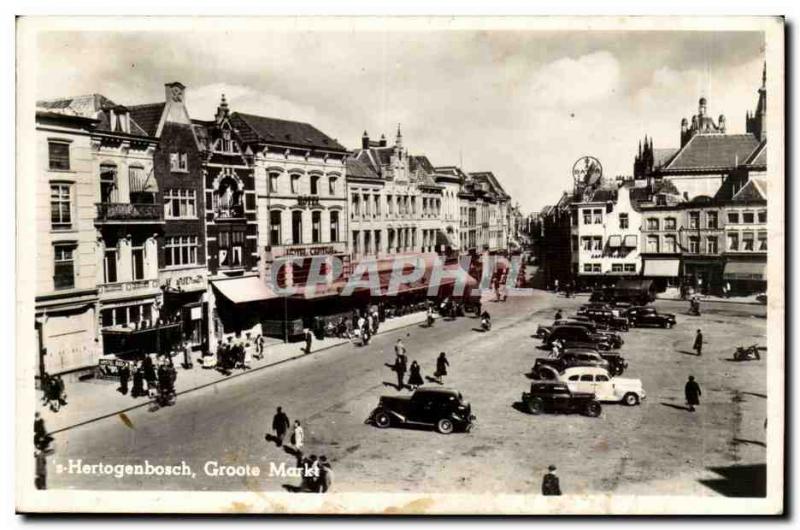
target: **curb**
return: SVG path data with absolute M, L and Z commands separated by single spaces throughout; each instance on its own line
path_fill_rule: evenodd
M 314 350 L 310 353 L 305 353 L 297 355 L 255 368 L 230 375 L 218 380 L 206 383 L 177 392 L 175 397 L 199 390 L 237 378 L 244 376 L 291 361 L 309 356 L 347 344 L 353 344 L 349 341 L 345 341 L 337 344 L 333 344 Z M 105 414 L 48 432 L 48 434 L 53 435 L 60 433 L 98 421 L 147 406 L 156 403 L 156 399 L 141 402 L 126 408 Z M 425 319 L 411 323 L 388 330 L 378 331 L 375 335 L 390 333 L 408 328 L 417 325 Z
M 748 302 L 750 301 L 741 301 L 726 299 L 701 299 L 700 302 L 730 304 L 751 305 L 767 307 L 766 304 L 762 304 L 756 301 Z M 676 298 L 656 297 L 656 300 L 660 300 L 680 302 L 684 302 L 688 303 L 688 300 L 683 300 Z

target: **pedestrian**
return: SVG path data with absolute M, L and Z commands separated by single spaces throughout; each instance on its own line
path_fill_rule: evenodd
M 394 368 L 397 376 L 397 386 L 398 390 L 402 390 L 405 386 L 404 381 L 405 374 L 407 370 L 407 359 L 404 353 L 401 353 L 396 356 Z
M 272 428 L 275 433 L 275 442 L 278 447 L 282 446 L 286 434 L 290 427 L 290 422 L 288 416 L 283 412 L 281 407 L 277 407 L 277 411 L 273 418 L 272 424 Z
M 43 490 L 47 489 L 46 481 L 47 475 L 46 455 L 44 451 L 36 450 L 35 453 L 35 488 L 39 490 Z
M 323 493 L 327 492 L 330 488 L 332 484 L 333 474 L 330 462 L 329 463 L 326 456 L 322 455 L 319 459 L 319 465 L 318 492 Z
M 245 370 L 249 370 L 251 367 L 253 356 L 253 347 L 252 343 L 248 340 L 244 347 L 244 357 L 243 366 Z
M 697 356 L 701 356 L 702 354 L 703 340 L 703 336 L 702 332 L 699 328 L 696 333 L 695 339 L 694 341 L 693 348 L 696 352 Z
M 561 494 L 560 483 L 559 478 L 556 473 L 556 465 L 548 465 L 548 472 L 544 475 L 541 488 L 542 492 L 542 495 L 549 496 L 560 496 Z
M 443 384 L 443 377 L 448 374 L 447 367 L 449 366 L 449 362 L 446 356 L 445 352 L 441 352 L 436 362 L 436 370 L 434 376 L 439 384 Z
M 698 383 L 695 381 L 694 376 L 689 376 L 686 384 L 685 385 L 685 396 L 689 412 L 695 412 L 695 406 L 699 404 L 699 398 L 701 395 L 701 390 Z
M 562 309 L 558 309 L 555 315 L 555 320 L 558 321 L 562 320 L 563 318 L 563 314 L 561 310 Z
M 556 279 L 554 281 L 554 291 L 557 293 L 559 290 L 559 281 L 560 280 Z
M 552 342 L 551 352 L 549 356 L 551 358 L 560 358 L 562 351 L 562 343 L 560 339 L 557 339 Z
M 119 370 L 120 386 L 119 390 L 123 395 L 127 395 L 128 391 L 128 385 L 130 377 L 130 370 L 126 362 L 120 366 Z
M 304 331 L 305 341 L 305 351 L 306 355 L 311 353 L 311 349 L 313 338 L 313 336 L 310 329 L 307 327 Z
M 319 462 L 317 456 L 312 454 L 303 464 L 300 491 L 303 492 L 317 492 L 319 487 L 318 484 L 319 474 Z
M 133 386 L 131 392 L 132 397 L 136 398 L 146 394 L 144 387 L 144 380 L 143 369 L 140 363 L 136 362 L 134 365 L 132 374 Z
M 142 367 L 144 379 L 147 384 L 147 392 L 150 397 L 155 396 L 157 389 L 157 374 L 151 358 L 149 355 L 145 355 Z
M 726 298 L 730 297 L 731 293 L 731 287 L 729 282 L 726 282 L 724 286 L 724 294 Z
M 291 438 L 291 442 L 294 447 L 298 450 L 302 449 L 304 442 L 304 431 L 298 420 L 295 420 L 294 426 Z
M 420 386 L 424 384 L 423 377 L 422 379 L 420 366 L 415 359 L 410 366 L 409 374 L 408 383 L 412 390 L 416 390 Z
M 366 327 L 368 330 L 370 334 L 374 333 L 374 319 L 372 313 L 368 313 L 366 319 Z
M 261 360 L 264 358 L 264 353 L 265 339 L 263 335 L 259 334 L 256 339 L 256 359 Z
M 61 407 L 67 404 L 66 397 L 65 386 L 62 377 L 58 374 L 55 378 L 55 395 L 58 403 Z
M 34 445 L 37 450 L 44 451 L 48 450 L 49 446 L 53 439 L 53 437 L 47 433 L 47 430 L 44 421 L 39 412 L 35 412 L 34 421 Z
M 406 349 L 401 339 L 398 338 L 394 347 L 395 353 L 398 356 L 402 354 L 403 356 L 406 352 Z

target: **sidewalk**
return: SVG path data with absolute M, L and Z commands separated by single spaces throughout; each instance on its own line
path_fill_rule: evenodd
M 767 305 L 761 303 L 756 299 L 756 295 L 723 297 L 710 295 L 705 295 L 699 294 L 698 297 L 701 301 L 709 302 L 732 303 L 762 305 Z M 686 300 L 681 300 L 679 288 L 670 288 L 663 293 L 659 293 L 656 298 L 663 300 L 672 300 L 689 302 Z
M 155 403 L 145 396 L 134 398 L 129 394 L 124 396 L 116 389 L 120 386 L 118 381 L 95 378 L 66 385 L 66 391 L 68 404 L 55 413 L 41 405 L 41 393 L 37 391 L 37 408 L 41 414 L 50 433 L 55 433 L 86 423 Z M 202 388 L 219 382 L 248 374 L 304 356 L 305 341 L 291 343 L 282 343 L 265 347 L 264 358 L 260 360 L 253 359 L 250 370 L 237 369 L 227 376 L 214 369 L 202 368 L 198 362 L 200 354 L 196 354 L 193 359 L 194 367 L 188 370 L 176 365 L 178 371 L 175 386 L 178 395 Z M 390 319 L 380 325 L 378 334 L 386 333 L 421 323 L 427 318 L 424 311 Z M 311 355 L 338 346 L 351 343 L 348 339 L 328 338 L 322 340 L 313 340 Z

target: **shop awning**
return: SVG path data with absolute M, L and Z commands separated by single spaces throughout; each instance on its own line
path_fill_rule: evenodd
M 626 235 L 624 239 L 624 246 L 628 248 L 636 248 L 638 245 L 638 239 L 636 235 Z
M 766 263 L 756 262 L 748 262 L 732 261 L 725 264 L 723 276 L 725 280 L 766 280 Z
M 619 235 L 613 235 L 609 237 L 608 242 L 608 246 L 611 248 L 617 248 L 621 246 L 622 244 L 622 237 Z
M 211 282 L 212 285 L 229 300 L 235 304 L 266 300 L 278 297 L 259 277 L 245 277 Z
M 644 261 L 644 267 L 643 276 L 650 277 L 677 277 L 679 274 L 679 269 L 680 261 L 677 259 L 648 259 Z

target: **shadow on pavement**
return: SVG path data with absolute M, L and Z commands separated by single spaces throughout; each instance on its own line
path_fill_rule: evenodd
M 696 353 L 696 352 L 684 350 L 677 350 L 677 352 L 685 355 L 696 356 L 696 357 L 698 356 Z
M 707 469 L 721 476 L 721 479 L 703 479 L 698 481 L 713 490 L 727 497 L 766 497 L 766 464 L 757 464 L 755 465 L 736 465 L 720 467 L 712 467 Z
M 749 395 L 760 398 L 767 399 L 767 395 L 765 394 L 758 393 L 752 392 L 748 392 L 744 391 L 746 392 L 741 392 L 741 394 Z
M 755 440 L 750 440 L 737 438 L 733 438 L 733 442 L 737 444 L 748 444 L 757 445 L 762 447 L 766 447 L 766 443 L 761 441 Z
M 529 416 L 531 415 L 526 406 L 523 402 L 519 401 L 512 403 L 511 407 L 516 410 L 516 411 L 521 412 Z
M 689 411 L 690 411 L 689 407 L 687 406 L 678 405 L 670 403 L 662 402 L 660 404 L 664 406 L 680 410 Z

